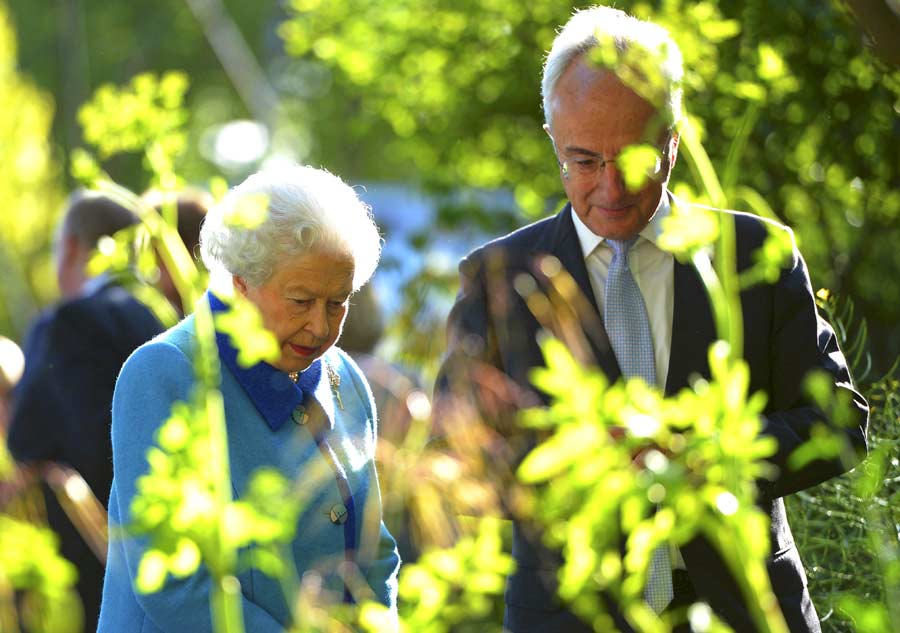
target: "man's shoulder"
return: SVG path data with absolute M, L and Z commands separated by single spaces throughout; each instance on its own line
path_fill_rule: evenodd
M 111 312 L 124 312 L 137 315 L 152 314 L 148 308 L 134 297 L 126 288 L 116 283 L 111 282 L 88 294 L 60 301 L 53 310 L 54 317 L 62 319 L 93 314 L 99 314 Z
M 102 358 L 104 362 L 121 364 L 132 351 L 164 330 L 161 324 L 149 308 L 136 299 L 127 289 L 113 285 L 90 294 L 62 301 L 47 312 L 40 335 L 47 354 L 59 357 L 81 358 L 77 363 L 90 363 Z
M 782 231 L 792 235 L 792 230 L 780 221 L 747 212 L 728 209 L 722 209 L 697 203 L 687 202 L 682 199 L 673 196 L 673 207 L 678 211 L 685 211 L 689 212 L 693 210 L 711 212 L 731 218 L 734 222 L 736 236 L 739 242 L 756 247 L 761 244 L 770 233 Z
M 534 222 L 488 242 L 471 251 L 463 260 L 475 263 L 479 263 L 490 257 L 500 255 L 506 258 L 530 255 L 548 248 L 550 239 L 557 231 L 557 225 L 561 218 L 559 213 Z

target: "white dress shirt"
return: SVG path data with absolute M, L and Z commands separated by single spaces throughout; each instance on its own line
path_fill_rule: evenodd
M 640 233 L 638 239 L 629 251 L 628 260 L 629 268 L 642 295 L 649 318 L 655 358 L 657 385 L 662 391 L 665 387 L 671 350 L 674 303 L 674 256 L 658 247 L 656 243 L 662 231 L 662 220 L 672 212 L 667 194 L 649 223 Z M 604 310 L 606 278 L 613 255 L 612 248 L 606 243 L 604 238 L 596 235 L 584 224 L 572 209 L 572 217 L 585 260 L 589 278 L 601 316 Z M 680 550 L 670 543 L 672 567 L 678 569 L 686 569 Z
M 652 220 L 640 233 L 637 242 L 629 249 L 628 260 L 629 268 L 642 295 L 649 319 L 655 358 L 657 385 L 661 390 L 665 387 L 670 357 L 674 303 L 674 258 L 672 254 L 659 248 L 656 243 L 662 231 L 662 220 L 672 212 L 667 195 L 663 199 Z M 604 310 L 606 278 L 614 252 L 604 238 L 596 235 L 584 224 L 572 209 L 572 217 L 581 247 L 590 281 L 601 316 Z

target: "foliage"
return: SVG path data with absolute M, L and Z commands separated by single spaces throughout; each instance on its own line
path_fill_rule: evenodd
M 50 297 L 52 272 L 48 264 L 48 241 L 56 208 L 61 202 L 57 171 L 48 138 L 53 110 L 51 99 L 18 71 L 17 44 L 6 5 L 0 2 L 0 92 L 4 115 L 0 121 L 0 191 L 4 201 L 4 210 L 0 216 L 0 267 L 5 275 L 0 294 L 0 331 L 18 338 L 37 307 Z M 77 632 L 81 626 L 81 610 L 74 587 L 78 572 L 73 565 L 60 556 L 58 538 L 41 521 L 41 512 L 28 500 L 20 505 L 4 499 L 0 515 L 0 629 L 14 631 L 22 625 L 36 632 Z M 13 464 L 4 442 L 0 448 L 0 497 L 7 497 L 6 488 L 16 486 Z
M 203 153 L 209 141 L 205 137 L 212 128 L 234 119 L 246 118 L 248 113 L 207 39 L 200 22 L 183 0 L 141 1 L 112 4 L 99 0 L 87 0 L 56 6 L 51 10 L 24 0 L 6 0 L 17 30 L 22 36 L 20 61 L 42 89 L 53 95 L 57 105 L 52 121 L 52 138 L 62 164 L 71 163 L 71 153 L 84 143 L 78 120 L 78 110 L 100 86 L 106 84 L 125 85 L 132 77 L 145 73 L 159 74 L 171 68 L 181 69 L 190 77 L 194 90 L 185 103 L 192 114 L 190 123 L 184 131 L 188 139 L 188 147 L 179 164 L 178 174 L 193 183 L 207 179 L 213 168 Z M 279 10 L 276 0 L 266 0 L 249 4 L 235 0 L 224 0 L 219 4 L 258 56 L 266 57 L 273 53 L 268 43 L 267 29 Z M 135 156 L 120 155 L 106 166 L 115 181 L 135 191 L 142 191 L 150 185 L 147 172 Z M 273 66 L 273 75 L 280 75 Z
M 663 630 L 641 598 L 651 555 L 656 547 L 669 541 L 681 546 L 700 533 L 710 537 L 739 575 L 746 592 L 762 605 L 774 599 L 765 580 L 764 561 L 768 551 L 767 519 L 755 504 L 755 480 L 769 476 L 763 460 L 776 451 L 773 440 L 759 436 L 764 394 L 748 394 L 749 372 L 744 362 L 731 363 L 727 344 L 721 342 L 710 348 L 711 379 L 666 400 L 638 379 L 609 385 L 600 369 L 580 367 L 561 344 L 552 339 L 543 344 L 547 367 L 533 371 L 534 385 L 553 398 L 550 408 L 528 410 L 523 420 L 525 426 L 552 431 L 552 435 L 527 456 L 518 473 L 525 484 L 545 484 L 539 494 L 537 519 L 546 524 L 549 543 L 563 550 L 566 562 L 560 573 L 560 595 L 597 630 L 611 629 L 601 592 L 615 596 L 627 618 L 641 631 Z M 766 630 L 782 630 L 777 617 L 769 613 Z M 626 542 L 624 557 L 619 550 L 622 540 Z
M 53 109 L 52 100 L 31 81 L 18 72 L 17 43 L 5 3 L 0 3 L 0 97 L 4 114 L 0 123 L 0 193 L 4 202 L 4 209 L 0 216 L 0 267 L 4 272 L 4 282 L 0 291 L 0 332 L 17 339 L 23 335 L 27 321 L 52 295 L 52 271 L 48 257 L 56 212 L 62 201 L 57 168 L 49 138 Z
M 28 630 L 38 633 L 78 633 L 82 626 L 81 608 L 74 588 L 77 572 L 74 566 L 58 553 L 58 537 L 49 529 L 0 513 L 0 533 L 3 537 L 0 541 L 0 625 L 4 631 L 17 631 L 20 623 Z M 22 592 L 23 601 L 19 606 L 23 621 L 18 622 L 16 593 L 12 590 Z
M 462 538 L 451 548 L 426 551 L 419 561 L 404 566 L 400 576 L 400 593 L 402 600 L 400 605 L 401 629 L 404 633 L 469 633 L 495 631 L 499 633 L 501 626 L 485 620 L 491 613 L 494 600 L 502 594 L 506 576 L 514 570 L 514 563 L 511 557 L 503 552 L 502 525 L 498 520 L 484 520 L 479 522 L 476 534 Z M 360 620 L 365 630 L 374 633 L 384 631 L 384 620 L 386 608 L 380 605 L 366 605 L 361 611 Z
M 185 136 L 182 130 L 188 114 L 183 108 L 184 96 L 188 86 L 187 77 L 181 73 L 169 72 L 157 79 L 152 74 L 142 74 L 134 77 L 125 89 L 119 90 L 108 84 L 100 87 L 89 102 L 79 110 L 79 120 L 84 129 L 85 141 L 96 147 L 102 160 L 124 152 L 136 152 L 144 155 L 151 173 L 166 176 L 173 174 L 174 161 L 185 149 Z M 168 189 L 174 188 L 178 183 L 165 183 Z M 155 187 L 163 183 L 150 183 Z

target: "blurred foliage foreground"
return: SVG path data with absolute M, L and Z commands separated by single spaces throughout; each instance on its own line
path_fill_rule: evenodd
M 599 631 L 610 630 L 600 592 L 615 596 L 628 620 L 641 631 L 668 631 L 677 621 L 658 618 L 640 599 L 651 551 L 662 542 L 682 543 L 701 532 L 717 545 L 742 587 L 760 631 L 786 632 L 765 572 L 766 518 L 755 508 L 755 480 L 768 475 L 764 460 L 775 448 L 759 434 L 764 394 L 747 394 L 748 374 L 740 353 L 740 313 L 732 309 L 738 290 L 767 277 L 783 256 L 783 243 L 775 238 L 755 273 L 738 278 L 728 257 L 708 258 L 708 247 L 728 252 L 731 227 L 708 216 L 674 219 L 666 233 L 673 252 L 700 268 L 714 306 L 721 340 L 709 349 L 712 378 L 668 400 L 639 380 L 609 385 L 600 372 L 579 365 L 559 342 L 549 338 L 543 345 L 548 368 L 534 372 L 534 383 L 552 398 L 550 408 L 525 410 L 520 423 L 543 432 L 546 439 L 529 454 L 512 479 L 500 478 L 484 452 L 494 434 L 474 417 L 446 439 L 450 450 L 430 447 L 428 419 L 415 419 L 396 461 L 380 464 L 387 481 L 411 481 L 400 500 L 408 509 L 425 551 L 418 562 L 404 566 L 400 580 L 400 628 L 409 632 L 496 631 L 495 606 L 513 562 L 504 552 L 503 523 L 493 518 L 462 522 L 457 515 L 476 506 L 482 514 L 499 516 L 499 499 L 516 498 L 517 509 L 545 526 L 550 544 L 561 548 L 566 562 L 560 572 L 560 597 Z M 72 163 L 78 178 L 133 207 L 144 220 L 139 230 L 104 246 L 94 262 L 97 269 L 133 264 L 149 273 L 158 255 L 171 270 L 186 305 L 195 305 L 199 346 L 195 364 L 196 386 L 190 401 L 176 404 L 148 454 L 149 471 L 141 480 L 129 525 L 115 526 L 111 538 L 147 537 L 149 544 L 135 577 L 137 591 L 156 592 L 172 577 L 186 577 L 204 569 L 211 581 L 211 609 L 217 632 L 243 631 L 237 571 L 250 564 L 281 580 L 295 617 L 291 632 L 385 631 L 391 615 L 359 594 L 358 606 L 331 604 L 306 583 L 299 585 L 282 563 L 281 547 L 292 539 L 304 501 L 304 486 L 265 469 L 257 473 L 243 498 L 232 499 L 214 330 L 228 331 L 247 365 L 272 356 L 271 340 L 252 306 L 240 302 L 215 321 L 200 298 L 206 282 L 172 229 L 171 211 L 158 214 L 106 176 L 96 159 L 85 150 Z M 855 473 L 798 496 L 793 503 L 800 548 L 808 558 L 815 595 L 826 621 L 872 633 L 900 628 L 900 559 L 897 536 L 897 380 L 890 375 L 865 385 L 873 408 L 873 456 Z M 157 187 L 174 192 L 182 185 L 173 165 L 183 146 L 183 76 L 140 76 L 124 89 L 105 88 L 81 112 L 86 137 L 102 159 L 124 151 L 141 153 Z M 11 502 L 0 515 L 0 623 L 2 630 L 77 631 L 78 619 L 68 617 L 75 571 L 56 553 L 54 537 L 20 505 Z M 696 133 L 689 125 L 682 131 L 683 155 L 698 177 L 704 198 L 724 206 L 727 198 Z M 695 605 L 686 613 L 695 631 L 727 630 L 704 605 Z M 825 293 L 819 298 L 843 335 L 859 328 Z M 230 221 L 250 228 L 260 219 L 260 206 L 235 209 Z M 841 337 L 850 358 L 865 361 L 865 340 Z M 812 377 L 808 386 L 826 412 L 837 405 Z M 843 448 L 821 437 L 799 460 L 821 451 L 840 452 Z M 650 445 L 666 450 L 647 450 L 639 468 L 634 465 L 633 453 Z M 9 477 L 13 466 L 4 455 L 1 474 Z M 610 428 L 624 430 L 614 442 Z M 830 521 L 838 513 L 852 520 Z M 559 285 L 569 283 L 557 269 Z M 696 226 L 708 227 L 699 238 Z

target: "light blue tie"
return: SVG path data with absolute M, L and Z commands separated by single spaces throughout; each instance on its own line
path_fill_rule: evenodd
M 606 240 L 614 252 L 607 275 L 604 314 L 604 322 L 614 352 L 623 375 L 626 379 L 639 377 L 652 387 L 656 387 L 656 371 L 652 337 L 647 313 L 643 298 L 630 271 L 628 263 L 628 252 L 638 238 L 627 240 Z M 673 597 L 672 566 L 668 546 L 659 546 L 652 554 L 647 584 L 644 591 L 645 600 L 656 613 L 661 613 L 671 601 Z

